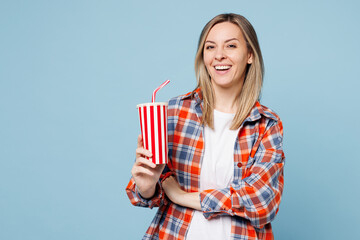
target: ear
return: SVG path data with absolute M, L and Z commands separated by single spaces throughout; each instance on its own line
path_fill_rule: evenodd
M 253 60 L 253 54 L 251 51 L 248 55 L 248 59 L 247 63 L 250 64 L 252 64 Z

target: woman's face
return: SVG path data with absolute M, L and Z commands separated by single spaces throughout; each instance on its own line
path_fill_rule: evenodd
M 220 88 L 228 88 L 237 87 L 241 89 L 244 80 L 247 64 L 252 63 L 252 54 L 248 51 L 244 37 L 239 27 L 233 23 L 227 22 L 219 23 L 213 26 L 208 35 L 205 41 L 203 57 L 205 65 L 209 74 L 210 74 L 212 83 L 215 89 Z

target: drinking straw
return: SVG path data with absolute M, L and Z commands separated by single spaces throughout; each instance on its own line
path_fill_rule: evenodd
M 152 95 L 152 101 L 154 104 L 155 100 L 155 99 L 157 91 L 158 91 L 170 82 L 170 80 L 166 80 L 165 82 L 161 84 L 158 88 L 155 89 Z

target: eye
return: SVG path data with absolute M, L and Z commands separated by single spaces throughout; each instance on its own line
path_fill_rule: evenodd
M 228 47 L 231 48 L 236 48 L 236 45 L 234 44 L 229 44 Z
M 204 48 L 208 50 L 215 48 L 214 47 L 213 45 L 212 45 L 208 45 Z

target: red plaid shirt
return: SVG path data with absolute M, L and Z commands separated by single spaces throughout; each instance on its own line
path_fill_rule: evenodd
M 283 171 L 285 157 L 282 148 L 283 129 L 281 120 L 274 112 L 256 102 L 248 117 L 244 121 L 239 130 L 234 149 L 234 174 L 232 183 L 229 187 L 221 189 L 210 189 L 200 192 L 201 205 L 204 217 L 208 219 L 221 215 L 232 215 L 231 239 L 273 239 L 271 223 L 278 211 L 284 184 Z M 127 186 L 126 191 L 130 200 L 133 205 L 145 207 L 159 207 L 155 216 L 143 239 L 185 239 L 193 214 L 194 210 L 173 203 L 166 198 L 160 182 L 170 175 L 174 175 L 182 188 L 188 192 L 198 192 L 202 157 L 204 153 L 204 146 L 203 133 L 204 127 L 201 123 L 202 111 L 202 99 L 201 92 L 198 88 L 196 91 L 171 99 L 168 106 L 168 126 L 169 162 L 159 180 L 154 198 L 144 200 L 138 192 L 133 177 Z

